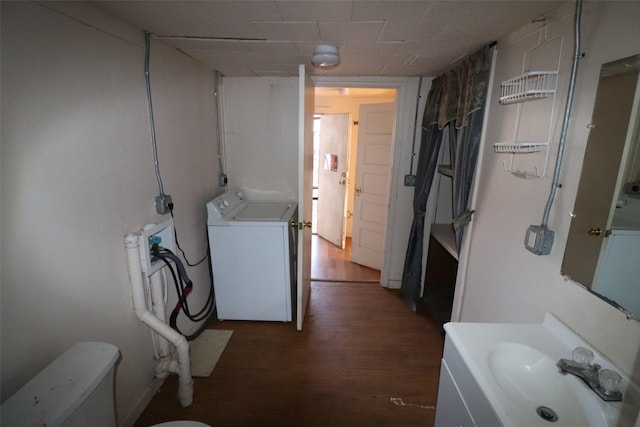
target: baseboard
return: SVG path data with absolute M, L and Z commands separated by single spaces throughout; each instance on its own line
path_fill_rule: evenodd
M 122 419 L 118 421 L 118 427 L 132 427 L 137 420 L 146 408 L 154 396 L 163 384 L 164 380 L 160 379 L 154 377 L 152 381 L 149 384 L 145 392 L 127 415 Z
M 387 285 L 386 287 L 389 289 L 401 289 L 402 280 L 388 280 Z

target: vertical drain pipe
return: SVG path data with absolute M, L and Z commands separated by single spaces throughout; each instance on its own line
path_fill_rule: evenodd
M 161 377 L 166 372 L 177 373 L 179 377 L 179 399 L 182 407 L 189 407 L 193 401 L 193 383 L 190 370 L 189 344 L 185 337 L 174 330 L 148 310 L 146 305 L 142 275 L 142 269 L 139 248 L 138 235 L 128 233 L 125 237 L 125 246 L 127 251 L 128 267 L 131 285 L 134 311 L 139 320 L 144 323 L 176 347 L 177 361 L 161 361 L 157 370 L 157 376 Z
M 152 307 L 152 312 L 161 322 L 166 324 L 166 308 L 164 298 L 163 286 L 161 274 L 161 271 L 157 271 L 150 276 L 150 288 Z M 170 355 L 170 350 L 169 343 L 163 336 L 158 336 L 158 354 L 161 360 Z

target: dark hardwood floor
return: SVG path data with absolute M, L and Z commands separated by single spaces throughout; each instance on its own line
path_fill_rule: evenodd
M 340 248 L 317 235 L 312 235 L 312 257 L 311 276 L 312 280 L 364 282 L 372 282 L 379 283 L 380 279 L 380 271 L 353 263 L 351 261 L 351 237 L 346 238 L 345 250 Z
M 169 377 L 135 425 L 144 426 L 171 420 L 184 419 L 201 421 L 215 427 L 276 426 L 340 427 L 345 426 L 433 426 L 443 341 L 439 325 L 422 314 L 413 312 L 401 301 L 396 291 L 385 289 L 374 283 L 313 281 L 311 297 L 303 331 L 296 331 L 295 323 L 232 321 L 213 321 L 209 328 L 233 330 L 234 334 L 210 378 L 194 378 L 194 402 L 189 408 L 181 408 L 177 398 L 177 376 Z

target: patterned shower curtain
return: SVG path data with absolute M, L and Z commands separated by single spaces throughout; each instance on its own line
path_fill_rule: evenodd
M 422 277 L 422 263 L 426 206 L 437 165 L 438 154 L 443 138 L 448 138 L 453 170 L 453 225 L 456 236 L 456 243 L 459 250 L 462 239 L 463 227 L 470 219 L 471 213 L 467 209 L 467 203 L 475 168 L 479 146 L 493 51 L 492 44 L 481 49 L 433 80 L 425 108 L 422 124 L 422 135 L 413 202 L 414 215 L 406 254 L 400 296 L 415 311 L 420 296 Z

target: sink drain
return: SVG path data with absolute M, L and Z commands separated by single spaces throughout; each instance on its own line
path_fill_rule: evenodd
M 541 406 L 536 409 L 537 414 L 544 420 L 550 422 L 555 422 L 558 420 L 558 416 L 554 410 L 545 406 Z

